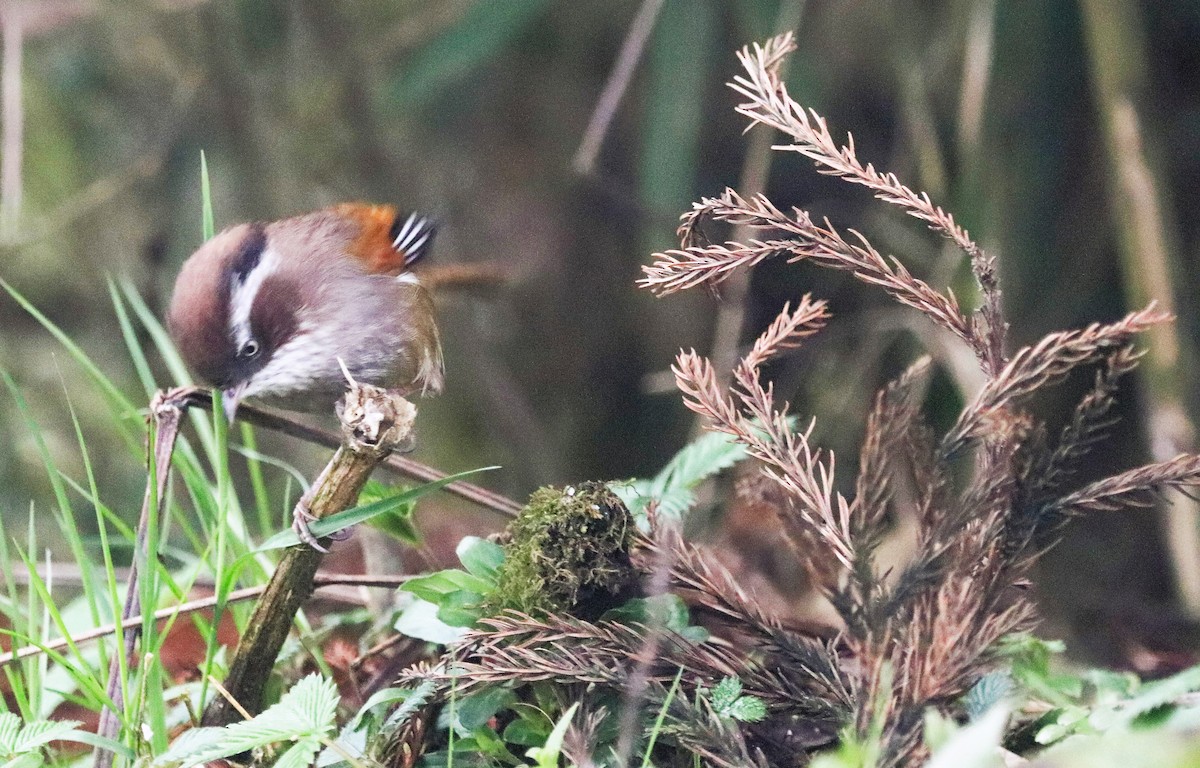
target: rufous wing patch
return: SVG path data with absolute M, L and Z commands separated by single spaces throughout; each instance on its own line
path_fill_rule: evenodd
M 429 219 L 418 214 L 400 214 L 395 206 L 357 203 L 346 203 L 334 207 L 335 212 L 359 224 L 360 232 L 350 245 L 350 253 L 361 261 L 369 273 L 399 275 L 411 264 L 428 252 L 436 230 Z

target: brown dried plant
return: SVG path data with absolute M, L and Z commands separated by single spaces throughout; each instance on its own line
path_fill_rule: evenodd
M 952 293 L 937 291 L 851 229 L 849 239 L 827 220 L 818 223 L 798 208 L 786 214 L 761 194 L 748 199 L 733 190 L 700 201 L 681 218 L 681 248 L 657 254 L 638 284 L 661 296 L 700 285 L 715 286 L 739 270 L 776 256 L 843 270 L 881 289 L 971 346 L 987 382 L 944 436 L 937 436 L 921 414 L 928 359 L 919 360 L 878 395 L 870 412 L 852 500 L 836 491 L 834 457 L 810 443 L 811 427 L 798 431 L 761 371 L 764 363 L 818 331 L 830 320 L 826 304 L 807 295 L 783 311 L 735 368 L 729 388 L 708 360 L 692 351 L 681 352 L 673 369 L 686 406 L 743 444 L 790 500 L 778 509 L 781 524 L 845 624 L 835 647 L 788 631 L 756 607 L 721 570 L 682 540 L 661 537 L 643 546 L 674 549 L 673 585 L 692 594 L 694 602 L 736 625 L 765 659 L 789 702 L 755 688 L 773 707 L 795 713 L 798 701 L 816 719 L 829 718 L 864 739 L 884 702 L 883 766 L 915 765 L 924 757 L 921 720 L 929 706 L 951 711 L 961 696 L 989 670 L 999 638 L 1031 627 L 1035 612 L 1023 584 L 1032 565 L 1074 514 L 1148 505 L 1159 488 L 1200 485 L 1200 456 L 1183 455 L 1071 490 L 1068 486 L 1079 462 L 1107 430 L 1118 379 L 1138 364 L 1133 336 L 1170 317 L 1151 306 L 1111 323 L 1052 334 L 1009 355 L 994 262 L 950 214 L 888 174 L 858 160 L 852 138 L 839 145 L 820 116 L 794 102 L 778 74 L 779 63 L 795 46 L 787 34 L 739 53 L 744 70 L 730 85 L 744 100 L 737 111 L 790 137 L 791 142 L 774 148 L 809 157 L 821 172 L 871 189 L 878 199 L 901 208 L 956 244 L 970 261 L 979 289 L 979 308 L 967 313 Z M 897 576 L 885 579 L 873 555 L 887 530 L 894 486 L 902 481 L 915 490 L 919 530 L 916 554 Z M 1096 368 L 1095 382 L 1056 439 L 1020 406 L 1023 400 L 1083 367 Z M 711 221 L 764 231 L 764 238 L 713 245 L 704 234 Z M 971 461 L 967 479 L 953 467 Z
M 844 735 L 863 741 L 881 735 L 879 766 L 911 766 L 923 760 L 922 722 L 930 706 L 953 714 L 962 696 L 994 665 L 998 639 L 1033 625 L 1034 611 L 1025 584 L 1031 566 L 1074 514 L 1148 504 L 1157 488 L 1200 485 L 1200 457 L 1186 455 L 1073 489 L 1074 470 L 1110 426 L 1117 381 L 1138 364 L 1133 336 L 1169 318 L 1151 306 L 1114 323 L 1051 334 L 1009 355 L 995 263 L 948 213 L 888 174 L 858 160 L 852 139 L 838 145 L 821 116 L 796 104 L 777 75 L 778 65 L 794 46 L 786 34 L 739 54 L 746 71 L 730 85 L 745 99 L 738 112 L 781 131 L 794 141 L 775 148 L 798 152 L 816 162 L 819 171 L 871 189 L 881 201 L 899 206 L 960 247 L 970 262 L 979 287 L 978 309 L 968 313 L 951 293 L 938 291 L 851 229 L 850 236 L 796 208 L 786 214 L 763 195 L 747 199 L 733 190 L 702 200 L 682 217 L 680 249 L 657 254 L 639 284 L 660 295 L 723 281 L 734 272 L 775 256 L 848 271 L 968 344 L 984 373 L 985 384 L 946 433 L 938 436 L 921 411 L 932 361 L 922 357 L 876 396 L 868 415 L 852 499 L 837 491 L 835 458 L 812 443 L 812 426 L 800 429 L 761 371 L 775 357 L 802 344 L 831 320 L 827 304 L 808 295 L 786 305 L 735 366 L 729 386 L 711 362 L 693 351 L 680 352 L 673 370 L 685 404 L 716 430 L 732 435 L 761 464 L 779 520 L 787 540 L 842 619 L 837 638 L 784 623 L 743 590 L 722 564 L 651 513 L 651 530 L 636 537 L 631 565 L 645 576 L 642 593 L 654 598 L 669 589 L 687 600 L 695 618 L 721 640 L 697 643 L 662 626 L 508 611 L 483 619 L 443 656 L 405 671 L 401 682 L 436 682 L 439 699 L 501 685 L 526 692 L 554 690 L 562 706 L 579 701 L 583 713 L 568 732 L 569 750 L 577 764 L 625 764 L 634 733 L 661 735 L 654 756 L 665 764 L 692 764 L 692 754 L 715 766 L 800 765 Z M 1095 381 L 1056 437 L 1020 407 L 1023 400 L 1083 367 L 1095 369 Z M 915 555 L 896 573 L 883 573 L 875 554 L 891 525 L 900 486 L 911 498 L 918 525 Z M 730 676 L 768 708 L 762 722 L 742 722 L 715 711 L 705 692 Z M 765 231 L 762 239 L 712 244 L 705 230 L 714 221 Z M 662 711 L 659 726 L 629 713 Z

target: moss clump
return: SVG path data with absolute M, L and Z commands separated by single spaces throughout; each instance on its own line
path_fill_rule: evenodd
M 634 529 L 632 517 L 620 500 L 602 483 L 590 482 L 561 489 L 546 487 L 536 491 L 520 514 L 509 526 L 505 560 L 497 574 L 497 588 L 488 601 L 490 612 L 513 609 L 536 615 L 568 611 L 580 614 L 598 613 L 613 604 L 613 598 L 633 581 L 629 555 Z

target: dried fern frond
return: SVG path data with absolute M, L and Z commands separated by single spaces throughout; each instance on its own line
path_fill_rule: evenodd
M 1135 369 L 1144 353 L 1135 349 L 1132 345 L 1125 345 L 1108 356 L 1102 368 L 1096 372 L 1093 385 L 1076 406 L 1069 421 L 1063 428 L 1057 444 L 1047 456 L 1044 465 L 1036 469 L 1027 480 L 1032 494 L 1042 495 L 1058 487 L 1074 473 L 1077 464 L 1106 433 L 1117 420 L 1109 415 L 1114 404 L 1119 379 Z
M 988 420 L 1015 400 L 1022 398 L 1043 387 L 1058 383 L 1077 367 L 1097 362 L 1129 344 L 1133 336 L 1171 318 L 1170 314 L 1159 310 L 1152 303 L 1144 309 L 1131 313 L 1121 320 L 1111 324 L 1094 323 L 1083 329 L 1049 334 L 1034 345 L 1019 350 L 996 376 L 988 381 L 943 440 L 940 450 L 942 456 L 949 457 L 957 453 L 979 434 Z
M 821 173 L 836 176 L 871 189 L 879 200 L 902 207 L 911 215 L 926 222 L 931 228 L 952 240 L 965 252 L 973 256 L 980 250 L 963 228 L 956 223 L 952 215 L 932 203 L 927 194 L 916 192 L 902 184 L 893 173 L 879 173 L 872 164 L 863 165 L 856 156 L 853 137 L 848 135 L 846 145 L 840 146 L 832 137 L 824 119 L 814 111 L 804 109 L 789 94 L 778 73 L 778 60 L 796 48 L 791 32 L 769 40 L 765 45 L 754 45 L 743 49 L 737 55 L 746 73 L 735 77 L 729 86 L 748 101 L 737 106 L 737 111 L 755 122 L 771 126 L 796 140 L 796 144 L 778 146 L 774 148 L 795 151 L 814 161 Z
M 728 620 L 732 625 L 746 634 L 759 652 L 778 658 L 778 672 L 794 682 L 789 686 L 796 702 L 815 699 L 808 704 L 835 714 L 838 709 L 849 711 L 851 700 L 846 681 L 839 668 L 837 655 L 828 641 L 783 627 L 777 619 L 764 613 L 753 596 L 746 593 L 724 566 L 707 556 L 696 546 L 683 540 L 676 529 L 664 525 L 651 536 L 640 536 L 635 548 L 650 558 L 658 558 L 664 548 L 670 549 L 672 587 L 693 594 L 699 605 Z
M 898 261 L 884 257 L 858 232 L 850 230 L 857 242 L 850 242 L 826 220 L 823 226 L 815 224 L 805 211 L 796 210 L 789 217 L 760 195 L 747 200 L 732 189 L 727 189 L 720 198 L 703 198 L 686 217 L 680 232 L 685 233 L 684 249 L 654 254 L 654 263 L 643 267 L 644 276 L 637 283 L 661 296 L 698 285 L 720 283 L 735 269 L 756 264 L 769 257 L 783 253 L 789 254 L 789 262 L 811 260 L 823 266 L 850 272 L 862 282 L 879 286 L 901 303 L 916 309 L 972 346 L 977 346 L 973 325 L 964 314 L 952 294 L 942 294 L 914 276 Z M 793 237 L 786 240 L 752 241 L 748 244 L 728 243 L 722 246 L 688 244 L 700 222 L 707 219 L 780 230 Z
M 743 366 L 756 369 L 784 352 L 799 347 L 803 340 L 819 332 L 831 317 L 826 302 L 812 299 L 811 295 L 805 294 L 793 311 L 790 307 L 790 303 L 786 303 L 780 313 L 768 328 L 755 341 L 751 349 L 743 360 Z
M 792 710 L 799 707 L 812 714 L 815 709 L 827 716 L 830 709 L 810 694 L 799 696 L 794 685 L 776 670 L 761 668 L 726 647 L 690 641 L 668 630 L 606 621 L 595 623 L 556 614 L 540 619 L 509 610 L 502 615 L 481 620 L 480 627 L 467 633 L 453 651 L 453 657 L 436 666 L 418 666 L 403 672 L 400 683 L 431 680 L 448 689 L 452 683 L 460 693 L 487 685 L 522 684 L 550 681 L 562 684 L 589 683 L 620 691 L 627 684 L 632 664 L 650 648 L 657 649 L 647 671 L 649 682 L 668 686 L 681 667 L 689 684 L 711 686 L 728 676 L 743 681 L 745 693 L 762 698 L 768 706 Z M 658 642 L 647 641 L 655 633 Z
M 743 768 L 747 766 L 767 768 L 767 763 L 761 753 L 756 750 L 753 755 L 740 728 L 732 720 L 720 718 L 703 697 L 692 698 L 678 693 L 667 703 L 663 725 L 660 731 L 661 736 L 680 745 L 709 763 L 720 768 Z M 660 684 L 652 684 L 647 692 L 647 697 L 652 706 L 661 709 L 669 694 L 668 689 Z
M 882 534 L 881 524 L 886 514 L 891 495 L 894 473 L 908 462 L 905 454 L 909 432 L 917 426 L 924 383 L 931 365 L 930 357 L 923 357 L 914 363 L 898 378 L 878 393 L 867 421 L 854 499 L 851 505 L 850 535 L 860 550 L 873 550 Z
M 1073 514 L 1086 510 L 1116 511 L 1126 507 L 1147 507 L 1153 505 L 1155 494 L 1164 488 L 1173 488 L 1181 490 L 1200 484 L 1200 456 L 1192 454 L 1181 454 L 1173 459 L 1144 466 L 1092 483 L 1052 504 L 1051 508 Z
M 846 506 L 844 499 L 835 498 L 832 482 L 832 468 L 821 461 L 820 452 L 810 449 L 807 432 L 798 432 L 792 429 L 786 407 L 776 410 L 770 387 L 763 388 L 758 380 L 757 370 L 740 364 L 735 374 L 735 386 L 729 395 L 723 390 L 709 361 L 692 352 L 681 352 L 672 368 L 687 407 L 710 419 L 713 428 L 731 435 L 745 446 L 750 454 L 768 465 L 766 472 L 796 498 L 797 524 L 812 529 L 830 549 L 830 554 L 847 569 L 851 564 L 851 554 L 845 532 L 845 514 L 839 510 Z
M 652 265 L 641 267 L 646 276 L 638 281 L 639 285 L 649 288 L 661 296 L 702 285 L 717 286 L 738 269 L 751 267 L 766 259 L 791 251 L 792 242 L 779 240 L 763 241 L 752 240 L 747 243 L 710 244 L 701 246 L 691 246 L 681 250 L 671 250 L 655 254 L 656 262 Z

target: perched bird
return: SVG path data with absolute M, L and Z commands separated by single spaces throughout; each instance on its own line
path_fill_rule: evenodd
M 275 222 L 241 224 L 225 230 L 201 246 L 184 264 L 175 284 L 167 325 L 185 362 L 201 380 L 221 390 L 224 408 L 231 422 L 242 399 L 253 398 L 290 410 L 329 411 L 347 388 L 346 372 L 358 381 L 410 394 L 436 394 L 443 387 L 443 360 L 431 297 L 410 268 L 430 250 L 436 230 L 430 220 L 417 214 L 401 214 L 391 205 L 343 204 Z

